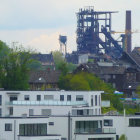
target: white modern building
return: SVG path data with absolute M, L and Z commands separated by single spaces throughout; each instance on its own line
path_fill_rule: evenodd
M 0 129 L 0 140 L 118 140 L 119 136 L 123 134 L 127 136 L 128 140 L 139 140 L 140 124 L 140 116 L 107 116 L 101 115 L 101 95 L 102 91 L 93 91 L 89 92 L 83 91 L 0 91 L 0 104 L 1 108 Z

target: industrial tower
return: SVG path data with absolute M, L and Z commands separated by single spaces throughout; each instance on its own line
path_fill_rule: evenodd
M 94 11 L 94 7 L 85 7 L 84 9 L 80 9 L 78 13 L 77 14 L 77 50 L 79 54 L 84 53 L 97 54 L 97 55 L 103 52 L 115 59 L 117 59 L 121 57 L 123 51 L 122 46 L 121 44 L 120 44 L 112 37 L 111 32 L 111 19 L 112 13 L 117 13 L 114 11 Z

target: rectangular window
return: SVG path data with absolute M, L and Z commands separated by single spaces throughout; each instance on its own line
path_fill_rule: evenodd
M 6 123 L 5 126 L 5 131 L 12 131 L 12 124 L 10 123 Z
M 83 110 L 77 110 L 77 115 L 83 115 Z
M 83 95 L 76 95 L 76 101 L 83 101 Z
M 71 101 L 71 95 L 67 95 L 67 101 Z
M 37 101 L 41 101 L 41 95 L 37 95 Z
M 2 109 L 0 107 L 0 118 L 2 115 Z
M 104 126 L 113 126 L 113 120 L 104 120 Z
M 10 107 L 9 110 L 9 115 L 13 115 L 13 107 Z
M 19 135 L 22 136 L 46 136 L 47 134 L 47 124 L 45 123 L 42 123 L 38 124 L 19 124 Z
M 34 110 L 33 109 L 29 109 L 29 116 L 33 116 L 34 114 Z
M 30 99 L 29 95 L 24 95 L 24 100 L 29 101 L 27 100 L 31 100 Z
M 129 126 L 132 127 L 140 127 L 140 119 L 129 119 Z
M 76 130 L 75 128 L 76 133 L 93 133 L 97 131 L 100 132 L 102 131 L 101 127 L 102 129 L 102 124 L 101 126 L 102 121 L 76 121 Z
M 0 95 L 0 105 L 2 105 L 2 95 Z
M 17 101 L 17 96 L 13 95 L 14 96 L 10 96 L 10 102 L 15 101 Z
M 54 122 L 49 122 L 49 125 L 54 125 Z
M 46 116 L 51 115 L 51 109 L 42 109 L 42 115 Z
M 52 95 L 44 95 L 44 100 L 54 100 L 54 96 Z
M 64 95 L 60 95 L 60 101 L 64 101 Z
M 95 106 L 97 106 L 97 95 L 95 95 Z
M 93 95 L 91 95 L 91 106 L 93 106 Z

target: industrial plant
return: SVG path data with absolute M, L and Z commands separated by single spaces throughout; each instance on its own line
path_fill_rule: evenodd
M 126 20 L 125 27 L 124 31 L 114 31 L 112 28 L 112 17 L 115 13 L 119 13 L 116 11 L 96 11 L 95 12 L 94 7 L 90 6 L 89 7 L 85 7 L 82 9 L 78 9 L 80 10 L 76 13 L 77 19 L 77 27 L 76 34 L 77 36 L 76 40 L 77 46 L 77 51 L 73 51 L 71 55 L 66 52 L 66 47 L 67 47 L 65 43 L 66 42 L 66 36 L 60 36 L 60 49 L 63 54 L 65 54 L 67 61 L 75 64 L 78 63 L 78 57 L 85 54 L 88 54 L 88 58 L 93 58 L 95 61 L 95 56 L 99 60 L 103 57 L 105 57 L 113 61 L 118 61 L 124 57 L 131 57 L 130 54 L 132 50 L 132 32 L 133 34 L 131 27 L 131 11 L 129 10 L 126 11 Z M 120 34 L 119 38 L 115 39 L 113 34 Z M 63 44 L 65 46 L 63 50 L 62 52 L 62 48 Z

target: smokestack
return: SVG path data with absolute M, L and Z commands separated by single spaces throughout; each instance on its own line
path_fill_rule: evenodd
M 132 46 L 132 42 L 131 39 L 132 41 L 131 32 L 131 11 L 129 10 L 127 11 L 126 12 L 126 27 L 125 28 L 126 32 L 125 36 L 126 34 L 125 38 L 126 36 L 125 44 L 125 48 L 127 53 L 130 53 L 131 51 Z

